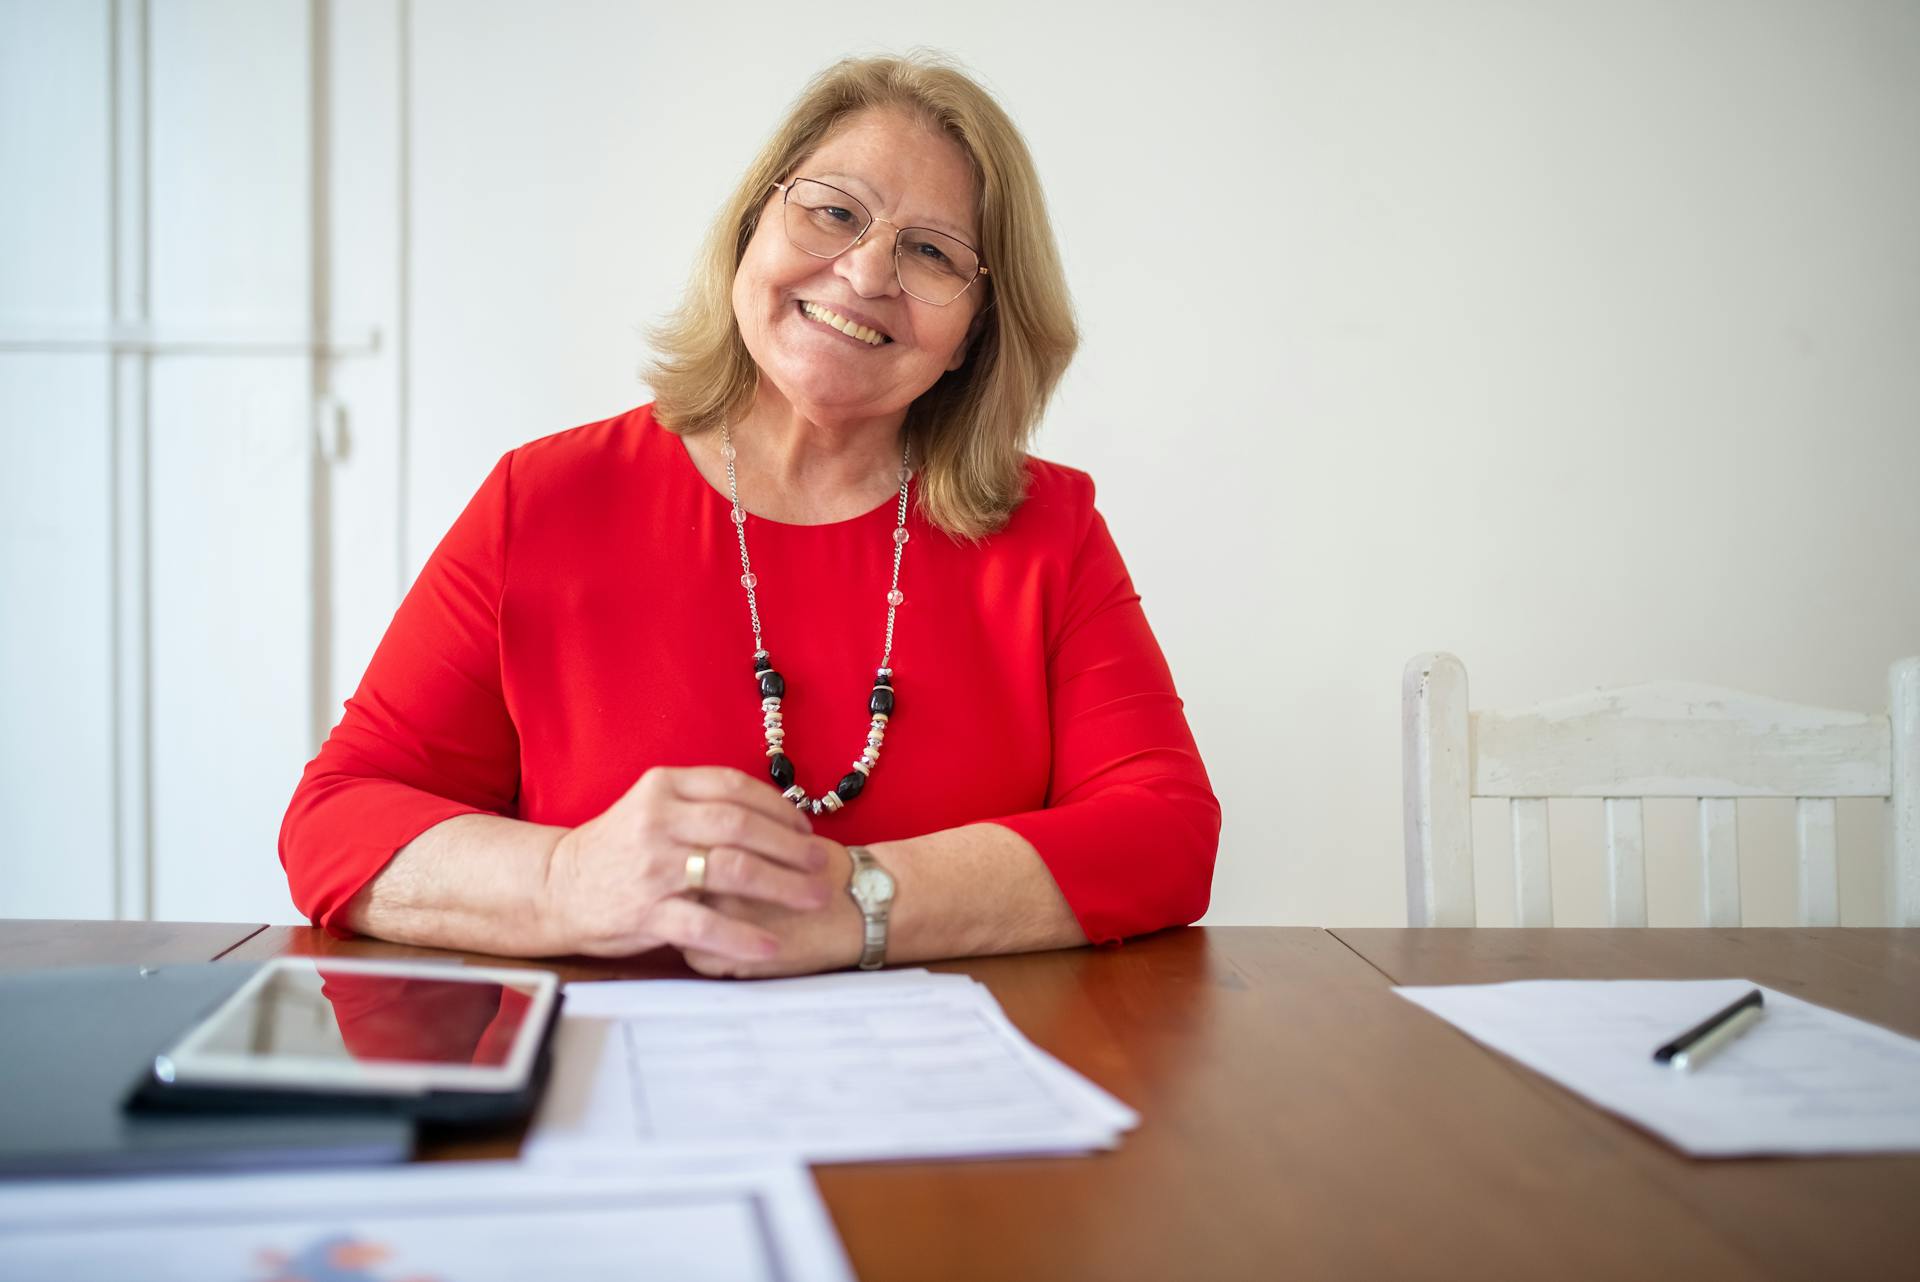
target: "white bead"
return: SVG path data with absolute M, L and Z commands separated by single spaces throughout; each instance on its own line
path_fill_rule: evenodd
M 769 697 L 762 700 L 762 704 L 763 710 L 769 711 L 778 710 L 782 702 L 779 697 Z
M 880 731 L 876 731 L 867 736 L 867 742 L 871 745 L 877 747 L 884 742 L 884 736 Z
M 889 714 L 876 713 L 871 717 L 872 724 L 876 726 L 885 726 L 889 720 Z
M 864 758 L 856 760 L 852 764 L 852 768 L 860 773 L 864 776 L 868 774 L 872 768 L 874 763 L 870 762 Z

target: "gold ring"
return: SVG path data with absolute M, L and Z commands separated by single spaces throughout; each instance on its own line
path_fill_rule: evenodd
M 688 854 L 685 865 L 684 890 L 689 893 L 700 894 L 705 887 L 708 859 L 708 851 L 700 848 Z

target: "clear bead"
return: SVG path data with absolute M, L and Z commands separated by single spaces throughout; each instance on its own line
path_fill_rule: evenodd
M 903 526 L 894 530 L 893 535 L 893 540 L 897 546 L 904 546 L 908 541 L 910 537 L 909 532 Z
M 737 451 L 729 442 L 723 445 L 722 453 L 724 459 L 730 462 L 737 458 Z
M 750 590 L 757 587 L 757 576 L 750 572 L 744 574 L 740 577 L 740 581 L 743 587 Z
M 732 509 L 731 516 L 732 521 L 737 525 L 743 525 L 746 519 L 746 515 L 743 508 L 737 506 Z
M 900 606 L 904 601 L 904 595 L 899 589 L 893 589 L 888 593 L 887 598 L 888 603 L 893 606 Z

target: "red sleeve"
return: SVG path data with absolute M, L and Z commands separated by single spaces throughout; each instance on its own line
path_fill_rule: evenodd
M 519 741 L 503 700 L 499 643 L 499 611 L 507 550 L 507 515 L 512 453 L 499 462 L 434 552 L 394 617 L 344 715 L 303 775 L 283 820 L 279 846 L 294 902 L 314 923 L 343 938 L 350 933 L 338 917 L 343 907 L 406 843 L 443 820 L 465 813 L 512 814 L 519 787 Z
M 1048 678 L 1052 736 L 1051 772 L 1047 808 L 993 820 L 1022 836 L 1038 851 L 1090 942 L 1101 943 L 1197 920 L 1208 906 L 1221 814 L 1168 670 L 1116 546 L 1087 494 L 1089 521 L 1069 569 L 1062 610 L 1049 647 Z

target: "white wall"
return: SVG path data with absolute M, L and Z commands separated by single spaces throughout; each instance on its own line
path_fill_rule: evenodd
M 320 7 L 321 224 L 331 327 L 381 332 L 378 353 L 330 365 L 327 384 L 345 406 L 350 448 L 329 470 L 324 707 L 349 690 L 400 588 L 502 449 L 640 402 L 641 328 L 673 304 L 710 213 L 806 76 L 842 53 L 934 45 L 961 57 L 999 94 L 1028 136 L 1050 195 L 1086 340 L 1041 438 L 1042 454 L 1089 469 L 1170 658 L 1227 812 L 1212 922 L 1389 924 L 1402 921 L 1397 685 L 1402 662 L 1425 648 L 1460 653 L 1486 706 L 1657 677 L 1695 678 L 1835 707 L 1884 708 L 1886 663 L 1920 650 L 1920 361 L 1920 5 L 1865 0 L 1294 4 L 976 4 L 921 12 L 874 7 L 800 19 L 790 4 L 674 5 L 351 1 Z M 1792 920 L 1785 806 L 1743 805 L 1748 920 Z M 1560 920 L 1602 921 L 1597 808 L 1555 804 Z M 1878 812 L 1842 805 L 1843 920 L 1881 919 Z M 1484 919 L 1505 921 L 1504 823 L 1489 813 L 1479 866 Z M 1650 876 L 1654 923 L 1692 919 L 1689 872 Z M 1684 818 L 1649 806 L 1653 853 L 1686 846 Z M 272 860 L 272 832 L 248 830 L 261 859 Z

